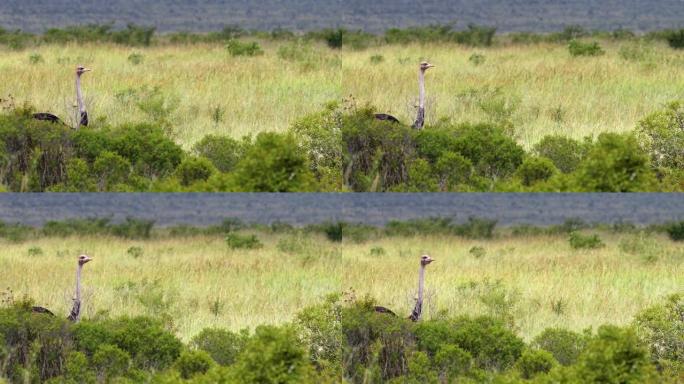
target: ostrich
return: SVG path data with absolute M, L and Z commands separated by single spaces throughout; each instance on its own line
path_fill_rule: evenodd
M 424 279 L 425 269 L 427 265 L 434 261 L 429 255 L 423 255 L 420 260 L 419 280 L 418 287 L 418 297 L 414 308 L 408 318 L 413 321 L 416 322 L 420 320 L 422 313 L 423 298 L 424 286 Z M 393 316 L 397 316 L 394 312 L 384 307 L 380 306 L 375 306 L 375 311 L 379 313 L 388 314 Z
M 76 292 L 75 297 L 73 300 L 73 306 L 67 319 L 73 322 L 78 322 L 80 318 L 81 298 L 81 272 L 85 264 L 92 260 L 92 258 L 86 255 L 79 255 L 76 276 Z M 54 314 L 49 310 L 45 308 L 37 306 L 33 306 L 32 311 L 35 313 L 40 313 L 49 315 L 54 316 Z
M 435 66 L 425 61 L 421 63 L 419 69 L 419 103 L 417 116 L 415 122 L 413 123 L 412 128 L 417 129 L 422 129 L 424 125 L 425 113 L 425 72 L 430 68 L 435 67 Z M 399 120 L 395 117 L 388 114 L 380 113 L 373 116 L 378 120 L 385 121 L 389 121 L 393 123 L 399 123 Z
M 88 126 L 89 121 L 88 119 L 88 115 L 85 104 L 83 98 L 81 87 L 81 76 L 86 72 L 92 71 L 91 70 L 82 66 L 78 66 L 76 69 L 76 93 L 79 112 L 79 120 L 78 125 L 74 128 L 78 128 L 81 126 Z M 66 125 L 62 122 L 60 118 L 53 114 L 49 113 L 35 113 L 32 118 L 39 120 Z

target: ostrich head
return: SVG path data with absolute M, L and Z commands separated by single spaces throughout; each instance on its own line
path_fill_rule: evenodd
M 80 76 L 86 72 L 88 72 L 92 70 L 87 68 L 86 68 L 81 65 L 79 65 L 76 69 L 76 73 L 79 77 Z
M 435 260 L 428 255 L 424 255 L 422 256 L 421 257 L 421 266 L 426 266 Z
M 420 70 L 424 72 L 431 68 L 435 67 L 435 65 L 433 65 L 426 61 L 422 61 L 420 65 Z
M 81 267 L 82 266 L 92 260 L 92 258 L 86 255 L 80 255 L 78 259 L 78 263 Z

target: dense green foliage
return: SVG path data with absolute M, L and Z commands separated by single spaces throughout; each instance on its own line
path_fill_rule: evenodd
M 160 322 L 150 318 L 117 318 L 101 317 L 71 323 L 64 319 L 31 312 L 31 302 L 6 300 L 0 311 L 0 377 L 12 382 L 94 383 L 103 382 L 132 383 L 205 383 L 214 382 L 237 383 L 258 383 L 393 382 L 426 383 L 456 382 L 615 383 L 645 383 L 676 382 L 684 367 L 682 345 L 682 296 L 673 295 L 661 304 L 645 309 L 637 315 L 632 327 L 600 326 L 595 333 L 587 329 L 582 335 L 560 329 L 547 329 L 528 345 L 503 321 L 490 317 L 440 317 L 415 323 L 403 318 L 375 312 L 373 300 L 332 295 L 323 303 L 301 310 L 293 323 L 280 326 L 256 326 L 252 333 L 245 329 L 239 333 L 218 329 L 205 329 L 186 346 Z

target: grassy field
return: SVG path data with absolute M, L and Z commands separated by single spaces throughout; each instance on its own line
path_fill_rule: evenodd
M 237 136 L 265 131 L 284 131 L 298 118 L 319 109 L 327 102 L 352 96 L 357 105 L 373 105 L 380 111 L 394 114 L 406 123 L 414 118 L 417 97 L 416 64 L 425 57 L 438 66 L 427 75 L 427 125 L 444 118 L 456 121 L 492 120 L 512 122 L 520 142 L 528 148 L 546 134 L 558 133 L 577 138 L 606 131 L 629 131 L 645 115 L 661 107 L 666 101 L 683 98 L 684 80 L 680 74 L 684 61 L 684 52 L 672 50 L 663 43 L 614 42 L 604 41 L 605 56 L 573 59 L 564 45 L 500 46 L 486 49 L 468 48 L 453 44 L 386 46 L 357 50 L 333 51 L 322 45 L 295 49 L 290 57 L 279 53 L 286 42 L 261 42 L 265 55 L 253 57 L 232 57 L 222 45 L 170 45 L 146 48 L 134 48 L 111 45 L 45 45 L 20 51 L 0 50 L 0 81 L 3 85 L 1 97 L 12 95 L 18 104 L 28 101 L 39 110 L 68 116 L 74 112 L 73 69 L 79 63 L 95 69 L 84 79 L 84 90 L 92 118 L 116 124 L 162 118 L 169 120 L 178 141 L 187 148 L 209 132 Z
M 684 61 L 684 52 L 672 50 L 664 44 L 651 43 L 647 45 L 631 42 L 601 42 L 606 54 L 599 57 L 572 57 L 565 45 L 514 46 L 478 49 L 452 45 L 430 45 L 386 46 L 360 51 L 348 51 L 343 54 L 343 87 L 345 95 L 354 95 L 358 102 L 371 104 L 381 111 L 393 114 L 406 123 L 414 121 L 417 102 L 417 63 L 424 58 L 437 66 L 426 75 L 427 103 L 427 125 L 446 117 L 455 121 L 506 120 L 514 124 L 519 141 L 528 148 L 547 134 L 561 134 L 576 138 L 608 131 L 621 132 L 632 130 L 640 119 L 666 102 L 684 97 L 684 80 L 680 74 Z
M 501 237 L 481 241 L 452 237 L 381 238 L 363 243 L 332 243 L 319 235 L 257 234 L 265 246 L 257 250 L 230 250 L 221 237 L 168 238 L 134 241 L 105 237 L 46 238 L 19 243 L 1 242 L 2 289 L 10 288 L 17 299 L 26 295 L 59 314 L 68 314 L 73 292 L 75 261 L 81 251 L 95 258 L 84 270 L 84 317 L 94 317 L 98 311 L 109 311 L 112 315 L 165 313 L 173 317 L 176 331 L 185 341 L 207 326 L 227 327 L 235 330 L 264 323 L 281 323 L 289 320 L 305 306 L 320 303 L 328 293 L 345 292 L 361 297 L 368 294 L 399 314 L 410 314 L 417 283 L 418 257 L 428 251 L 437 261 L 429 266 L 426 277 L 426 318 L 433 318 L 443 311 L 451 315 L 493 313 L 511 319 L 522 336 L 529 339 L 547 327 L 559 326 L 577 330 L 606 323 L 627 324 L 636 312 L 670 294 L 684 289 L 684 254 L 682 248 L 664 236 L 650 235 L 600 233 L 607 246 L 596 250 L 572 250 L 565 236 Z
M 0 97 L 13 96 L 17 104 L 28 102 L 40 111 L 50 111 L 62 117 L 74 114 L 75 95 L 73 81 L 75 65 L 81 64 L 93 69 L 83 80 L 85 98 L 93 120 L 103 119 L 112 124 L 150 120 L 160 114 L 170 122 L 178 142 L 188 147 L 208 133 L 224 134 L 239 137 L 264 131 L 283 131 L 294 121 L 304 115 L 320 109 L 328 101 L 341 99 L 339 61 L 337 53 L 322 46 L 311 47 L 305 61 L 282 60 L 278 55 L 279 44 L 261 44 L 265 55 L 253 57 L 234 57 L 221 45 L 168 46 L 144 48 L 133 48 L 114 45 L 47 45 L 23 51 L 0 50 L 0 81 L 3 85 Z

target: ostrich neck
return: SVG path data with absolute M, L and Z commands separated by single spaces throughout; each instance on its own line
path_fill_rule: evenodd
M 86 112 L 85 103 L 84 105 L 81 87 L 81 77 L 77 73 L 76 78 L 76 89 L 77 99 L 79 111 L 80 113 Z
M 425 71 L 421 70 L 420 69 L 419 76 L 419 108 L 423 109 L 425 106 Z
M 418 294 L 417 307 L 422 309 L 423 297 L 424 284 L 424 280 L 425 266 L 421 265 L 419 272 L 419 279 Z
M 80 302 L 81 298 L 81 275 L 82 265 L 79 264 L 77 268 L 76 279 L 76 301 Z

